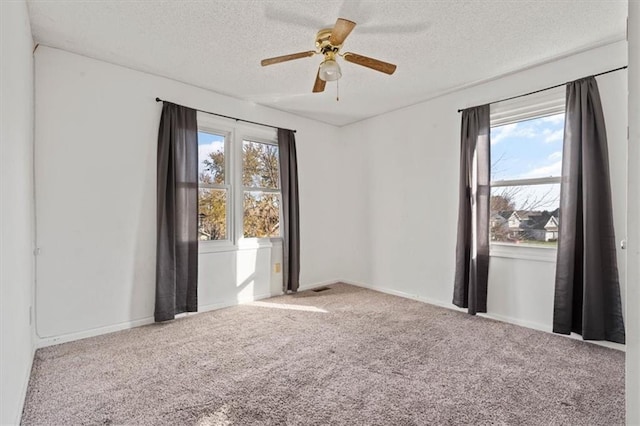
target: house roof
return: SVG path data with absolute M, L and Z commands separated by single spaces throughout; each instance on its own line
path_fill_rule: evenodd
M 544 227 L 546 229 L 557 229 L 559 225 L 559 220 L 557 217 L 553 216 L 551 216 L 547 222 Z
M 525 210 L 507 211 L 498 212 L 498 215 L 509 220 L 514 216 L 519 222 L 518 228 L 523 229 L 544 229 L 551 219 L 554 220 L 557 226 L 559 214 L 559 208 L 552 211 L 529 211 Z

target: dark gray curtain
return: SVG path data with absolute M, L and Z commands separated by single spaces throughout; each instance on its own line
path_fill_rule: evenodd
M 604 118 L 597 83 L 592 76 L 568 84 L 567 88 L 559 226 L 559 233 L 554 306 L 553 331 L 562 334 L 579 333 L 586 340 L 607 340 L 620 343 L 625 343 L 625 334 L 618 277 L 615 236 L 613 226 L 607 142 Z
M 283 270 L 284 290 L 292 292 L 296 292 L 299 286 L 300 258 L 299 221 L 298 182 L 296 147 L 295 142 L 295 135 L 293 131 L 285 129 L 278 129 L 278 138 L 282 200 L 283 223 L 281 229 L 284 235 L 283 242 Z
M 490 109 L 488 105 L 462 110 L 460 169 L 458 220 L 456 254 L 456 265 L 453 302 L 457 307 L 468 308 L 468 313 L 473 315 L 479 312 L 486 312 L 488 271 L 489 267 L 489 212 L 490 190 Z
M 198 243 L 197 239 L 198 165 L 197 123 L 195 110 L 164 101 L 158 137 L 157 172 L 157 236 L 155 321 L 163 321 L 173 319 L 177 313 L 197 311 L 197 277 Z

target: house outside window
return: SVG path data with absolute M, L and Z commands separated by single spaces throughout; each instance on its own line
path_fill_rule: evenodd
M 281 221 L 281 195 L 279 169 L 279 155 L 275 129 L 269 129 L 238 123 L 232 125 L 205 113 L 198 113 L 198 152 L 199 174 L 198 209 L 198 233 L 201 249 L 215 251 L 219 249 L 231 249 L 246 240 L 253 239 L 258 241 L 281 237 L 280 225 Z
M 564 124 L 564 91 L 557 90 L 537 96 L 508 101 L 492 106 L 491 117 L 491 166 L 490 241 L 493 249 L 497 245 L 517 245 L 553 248 L 557 247 L 559 220 L 559 206 Z

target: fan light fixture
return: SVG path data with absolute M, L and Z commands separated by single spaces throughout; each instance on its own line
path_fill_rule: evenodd
M 343 76 L 339 65 L 336 60 L 338 56 L 342 57 L 344 61 L 349 62 L 381 72 L 390 75 L 394 73 L 396 69 L 396 65 L 354 53 L 350 52 L 340 53 L 340 51 L 346 38 L 356 26 L 355 22 L 342 18 L 338 18 L 333 28 L 328 28 L 322 29 L 317 33 L 315 42 L 316 50 L 312 50 L 286 55 L 264 59 L 260 62 L 262 66 L 266 66 L 279 63 L 313 56 L 317 54 L 321 54 L 325 57 L 318 70 L 312 91 L 315 93 L 324 92 L 327 81 L 337 81 Z
M 334 81 L 340 79 L 342 75 L 341 70 L 338 64 L 335 60 L 331 59 L 327 59 L 321 63 L 319 70 L 319 78 L 325 81 Z

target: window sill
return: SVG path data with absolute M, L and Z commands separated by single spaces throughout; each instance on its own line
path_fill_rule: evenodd
M 490 243 L 490 257 L 507 258 L 556 263 L 557 247 L 551 247 L 539 246 L 531 244 Z
M 238 248 L 230 241 L 198 241 L 198 253 L 200 254 L 220 252 L 227 252 L 234 251 Z
M 269 248 L 274 247 L 270 238 L 241 238 L 238 242 L 237 250 L 247 250 L 265 248 Z
M 243 250 L 254 250 L 264 248 L 271 248 L 275 246 L 282 246 L 282 238 L 243 238 L 239 240 L 237 244 L 234 244 L 230 241 L 200 241 L 198 244 L 198 253 L 201 254 L 223 252 L 233 252 Z

